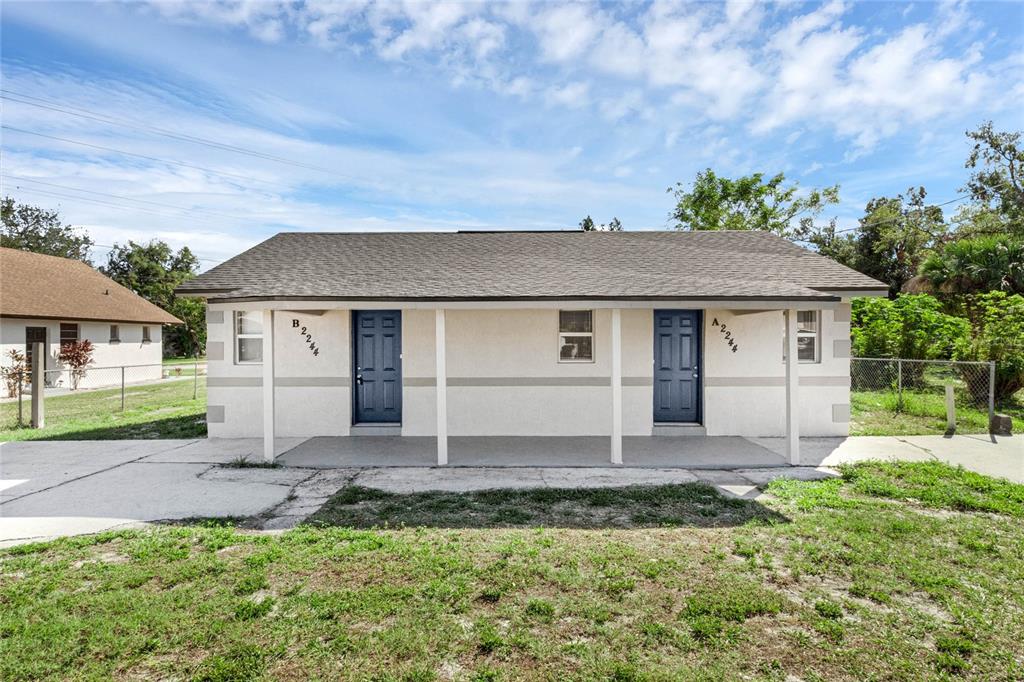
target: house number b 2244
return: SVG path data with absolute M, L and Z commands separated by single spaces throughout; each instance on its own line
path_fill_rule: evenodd
M 717 327 L 722 334 L 725 340 L 733 353 L 738 352 L 738 344 L 735 339 L 732 332 L 727 327 L 724 323 L 720 323 L 715 317 L 712 323 L 712 327 Z
M 301 326 L 299 319 L 292 319 L 292 327 L 298 329 L 300 336 L 303 336 L 305 342 L 314 356 L 319 356 L 319 348 L 308 331 L 306 326 Z

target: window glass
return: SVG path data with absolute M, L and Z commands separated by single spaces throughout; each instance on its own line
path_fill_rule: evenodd
M 243 335 L 253 334 L 258 335 L 262 335 L 262 315 L 261 311 L 236 311 L 236 333 Z
M 110 341 L 115 342 L 119 341 L 119 325 L 110 325 Z
M 235 311 L 234 315 L 235 321 L 235 364 L 253 364 L 262 362 L 262 311 Z
M 559 362 L 592 362 L 594 357 L 593 352 L 593 311 L 587 310 L 559 311 Z
M 61 345 L 77 342 L 78 340 L 78 334 L 79 328 L 77 323 L 60 323 L 60 341 Z
M 142 342 L 151 342 L 150 327 L 148 326 L 143 326 L 142 331 Z
M 262 362 L 262 337 L 244 337 L 238 339 L 238 362 L 243 363 L 257 363 Z
M 819 350 L 819 311 L 797 311 L 797 339 L 798 361 L 805 363 L 814 363 L 820 361 Z M 786 358 L 785 337 L 785 330 L 783 330 L 783 362 Z
M 560 311 L 560 325 L 559 332 L 578 332 L 592 333 L 592 311 L 586 310 L 581 311 Z

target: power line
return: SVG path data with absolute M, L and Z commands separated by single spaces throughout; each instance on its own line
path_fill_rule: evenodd
M 262 159 L 309 170 L 335 175 L 347 181 L 351 179 L 330 169 L 247 148 L 220 142 L 206 138 L 179 133 L 165 128 L 132 122 L 125 119 L 118 119 L 80 107 L 59 106 L 57 103 L 44 99 L 7 90 L 6 94 L 0 91 L 0 98 L 27 105 L 100 122 L 106 124 L 154 134 L 178 140 Z
M 836 234 L 860 230 L 869 227 L 896 222 L 903 219 L 903 217 L 896 217 L 862 224 L 854 227 L 834 231 Z M 945 206 L 971 197 L 969 194 L 959 196 L 947 201 L 935 204 L 930 204 L 924 208 Z
M 169 204 L 93 190 L 88 190 L 24 177 L 7 174 L 3 177 L 18 182 L 25 182 L 78 192 L 102 195 L 121 200 L 137 202 L 188 213 L 197 212 L 215 217 L 226 218 L 230 220 L 242 220 L 242 218 L 198 208 L 186 208 Z
M 111 249 L 117 248 L 118 245 L 109 245 L 93 243 L 89 250 L 92 250 L 97 247 L 104 249 Z M 205 262 L 218 263 L 224 262 L 223 260 L 211 259 L 197 256 L 193 255 L 197 260 Z
M 280 187 L 280 184 L 247 176 L 210 169 L 205 167 L 174 160 L 144 155 L 104 146 L 27 130 L 4 124 L 0 125 L 2 129 L 86 147 L 165 164 L 180 166 L 227 178 L 271 185 Z

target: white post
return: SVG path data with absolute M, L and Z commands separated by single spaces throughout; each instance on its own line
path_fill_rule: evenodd
M 623 460 L 622 417 L 622 384 L 621 339 L 621 310 L 617 308 L 611 310 L 611 392 L 612 402 L 611 447 L 611 464 L 622 464 Z
M 952 384 L 947 383 L 945 386 L 945 400 L 947 419 L 947 433 L 954 433 L 956 429 L 955 390 Z
M 34 341 L 32 349 L 31 384 L 32 393 L 31 414 L 31 424 L 33 428 L 40 429 L 45 427 L 45 408 L 44 397 L 46 344 Z
M 447 407 L 446 347 L 445 310 L 440 308 L 435 310 L 436 387 L 437 445 L 437 465 L 446 465 L 448 461 Z
M 263 458 L 266 463 L 273 463 L 275 458 L 275 407 L 274 354 L 274 311 L 266 308 L 263 312 L 263 337 L 262 360 L 263 376 L 262 380 L 263 390 L 263 432 L 264 436 L 263 451 Z
M 797 329 L 797 311 L 793 309 L 784 310 L 786 353 L 786 428 L 787 450 L 791 465 L 799 465 L 800 461 L 799 442 L 799 385 L 798 362 Z

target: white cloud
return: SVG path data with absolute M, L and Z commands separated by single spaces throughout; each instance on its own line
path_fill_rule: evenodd
M 589 12 L 589 5 L 575 4 L 556 6 L 552 9 L 546 9 L 529 20 L 531 27 L 536 33 L 543 58 L 553 62 L 564 62 L 582 55 L 590 46 L 599 33 L 600 27 L 599 20 Z
M 583 82 L 573 82 L 565 85 L 551 88 L 546 92 L 546 98 L 549 103 L 557 104 L 571 108 L 580 108 L 589 105 L 589 94 L 590 84 Z

